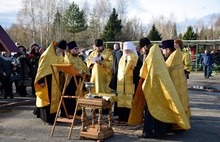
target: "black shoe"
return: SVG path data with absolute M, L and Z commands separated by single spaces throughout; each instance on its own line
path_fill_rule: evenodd
M 4 97 L 4 99 L 7 99 L 7 97 Z
M 10 99 L 15 99 L 12 97 L 14 96 L 10 97 Z

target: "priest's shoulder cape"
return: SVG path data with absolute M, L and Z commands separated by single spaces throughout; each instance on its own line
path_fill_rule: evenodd
M 51 64 L 62 64 L 64 63 L 64 59 L 63 56 L 57 56 L 55 51 L 55 47 L 56 43 L 54 40 L 41 56 L 39 60 L 39 64 L 37 74 L 34 82 L 36 93 L 37 98 L 36 101 L 36 106 L 38 107 L 42 107 L 46 106 L 50 104 L 51 106 L 50 110 L 51 112 L 52 113 L 57 111 L 57 107 L 59 102 L 59 98 L 58 89 L 55 83 L 53 75 L 52 77 L 51 86 L 52 84 L 51 95 L 51 102 L 49 99 L 48 88 L 46 78 L 45 79 L 45 87 L 42 88 L 38 83 L 38 81 L 42 78 L 46 77 L 48 75 L 52 74 Z M 58 79 L 59 72 L 58 74 L 58 72 L 55 68 L 55 73 Z
M 152 47 L 151 47 L 150 51 L 141 69 L 140 73 L 140 77 L 144 79 L 142 86 L 142 90 L 146 99 L 149 111 L 154 118 L 160 121 L 167 123 L 172 123 L 176 124 L 183 129 L 190 129 L 190 126 L 189 121 L 185 113 L 182 105 L 174 85 L 170 76 L 163 57 L 160 50 L 158 45 L 156 44 Z
M 70 64 L 79 72 L 83 74 L 90 75 L 90 73 L 86 65 L 81 59 L 80 57 L 79 59 L 79 56 L 74 57 L 67 48 L 66 54 L 64 59 L 65 61 L 65 63 Z

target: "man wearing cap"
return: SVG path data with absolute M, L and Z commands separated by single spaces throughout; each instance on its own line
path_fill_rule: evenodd
M 137 63 L 138 57 L 136 50 L 133 43 L 129 42 L 125 42 L 123 47 L 123 55 L 120 60 L 119 62 L 117 79 L 117 83 L 118 105 L 118 109 L 119 121 L 123 121 L 127 122 L 130 113 L 131 105 L 132 107 L 133 96 L 135 92 L 135 85 L 133 81 L 133 71 Z
M 168 58 L 172 53 L 175 49 L 174 46 L 174 40 L 166 40 L 162 41 L 162 43 L 163 53 L 165 61 L 168 59 Z
M 87 67 L 84 62 L 80 59 L 78 55 L 79 53 L 79 49 L 75 41 L 72 41 L 67 44 L 67 48 L 68 48 L 66 52 L 64 60 L 65 60 L 65 63 L 70 64 L 76 69 L 79 73 L 84 74 L 90 75 L 90 73 Z M 73 77 L 70 77 L 68 81 L 68 84 L 65 93 L 65 95 L 71 96 L 75 96 L 77 90 L 75 82 Z M 69 115 L 74 115 L 76 104 L 76 100 L 74 99 L 64 99 L 65 104 L 67 111 Z M 62 106 L 61 111 L 61 116 L 66 117 L 65 111 L 64 110 Z M 78 76 L 76 76 L 77 81 L 79 84 L 80 85 L 81 78 Z M 77 111 L 78 115 L 82 112 L 81 111 Z
M 84 57 L 84 62 L 86 62 L 86 60 L 88 56 L 88 54 L 87 56 L 85 52 L 86 50 L 84 47 L 82 50 L 81 48 L 81 53 Z
M 95 42 L 96 50 L 91 53 L 88 57 L 86 61 L 89 69 L 92 69 L 92 74 L 90 82 L 95 82 L 95 88 L 94 86 L 95 92 L 96 93 L 111 93 L 111 89 L 108 86 L 111 80 L 112 75 L 113 59 L 112 53 L 111 50 L 103 48 L 103 41 L 100 39 L 96 39 Z M 100 59 L 101 60 L 96 60 L 95 63 L 92 63 L 89 59 L 93 57 L 99 57 Z
M 45 125 L 46 124 L 53 124 L 56 114 L 59 102 L 59 98 L 58 89 L 55 82 L 54 77 L 55 76 L 52 76 L 51 64 L 62 64 L 64 63 L 64 59 L 63 54 L 64 56 L 64 51 L 66 48 L 66 41 L 64 40 L 60 40 L 57 44 L 54 40 L 41 56 L 39 60 L 39 64 L 37 73 L 34 84 L 35 85 L 36 95 L 37 96 L 36 101 L 36 107 L 34 111 L 34 114 L 38 116 L 37 117 L 42 119 Z M 55 69 L 55 74 L 59 79 L 59 71 Z

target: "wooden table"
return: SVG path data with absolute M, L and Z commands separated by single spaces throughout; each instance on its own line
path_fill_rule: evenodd
M 82 115 L 81 119 L 82 123 L 82 126 L 80 134 L 80 138 L 84 138 L 97 139 L 98 141 L 102 141 L 104 139 L 109 137 L 113 135 L 113 132 L 111 124 L 112 116 L 112 105 L 114 104 L 107 101 L 106 101 L 102 98 L 82 98 L 78 99 L 78 101 L 79 104 L 82 108 Z M 85 108 L 91 108 L 92 110 L 92 125 L 85 127 L 85 114 L 83 113 L 85 110 Z M 109 108 L 108 120 L 109 122 L 108 126 L 104 125 L 102 125 L 103 118 L 102 114 L 102 110 L 108 108 Z M 96 113 L 95 109 L 98 109 L 99 111 L 98 124 L 95 124 Z

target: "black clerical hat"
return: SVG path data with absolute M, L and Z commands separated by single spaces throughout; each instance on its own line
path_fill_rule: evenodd
M 95 46 L 98 47 L 103 46 L 103 41 L 100 39 L 96 39 L 95 42 Z
M 57 43 L 57 47 L 62 49 L 65 50 L 66 48 L 66 46 L 67 44 L 65 40 L 61 40 Z
M 142 38 L 141 40 L 140 38 L 140 43 L 139 44 L 140 48 L 144 47 L 146 45 L 151 44 L 150 40 L 147 38 Z
M 162 42 L 162 47 L 163 49 L 170 48 L 174 48 L 174 40 L 165 40 L 163 41 Z
M 75 41 L 71 41 L 73 42 L 69 42 L 67 45 L 68 49 L 70 50 L 76 47 L 77 47 L 77 45 Z

